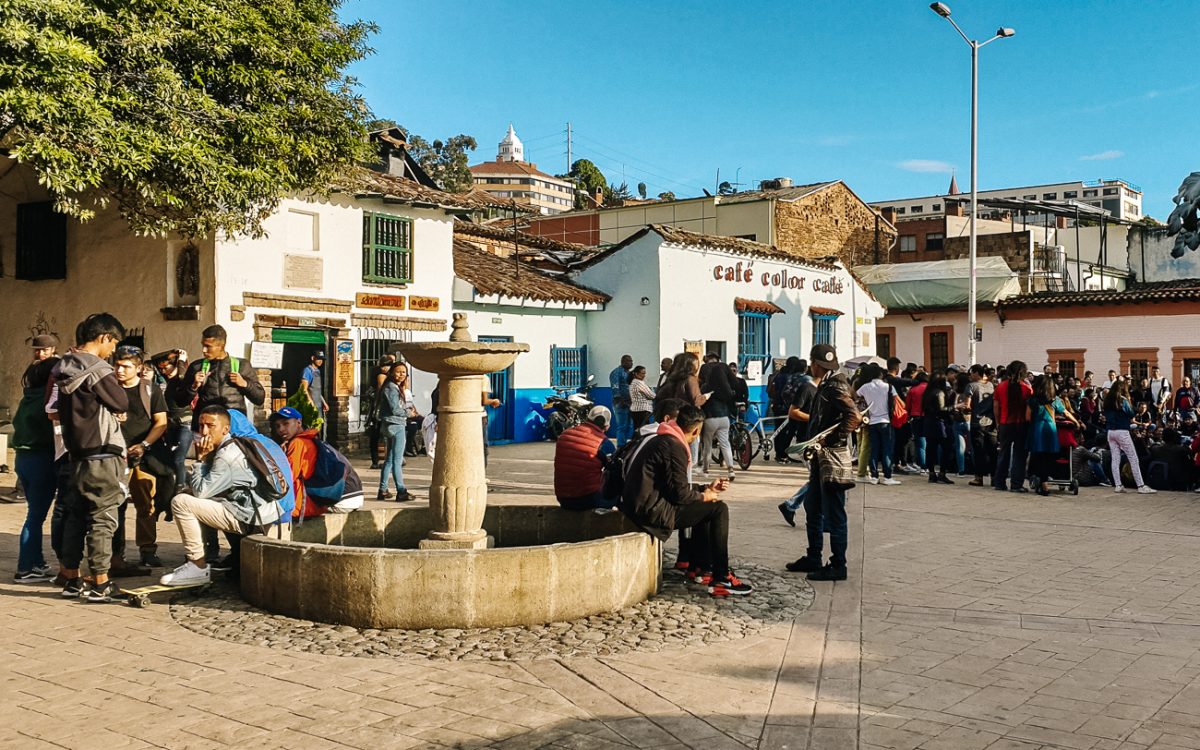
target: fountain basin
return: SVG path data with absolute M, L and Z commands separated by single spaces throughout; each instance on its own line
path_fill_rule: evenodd
M 397 344 L 396 349 L 410 364 L 418 369 L 439 374 L 444 377 L 482 375 L 503 370 L 513 362 L 518 354 L 530 351 L 528 344 L 505 342 L 421 342 Z
M 277 614 L 363 628 L 445 629 L 518 626 L 570 620 L 626 608 L 656 593 L 661 578 L 660 545 L 655 538 L 637 529 L 623 514 L 566 511 L 556 506 L 499 506 L 487 508 L 483 523 L 496 540 L 494 549 L 415 549 L 432 522 L 428 507 L 355 511 L 348 514 L 328 514 L 294 527 L 292 541 L 282 541 L 258 535 L 243 538 L 241 549 L 241 591 L 248 602 Z

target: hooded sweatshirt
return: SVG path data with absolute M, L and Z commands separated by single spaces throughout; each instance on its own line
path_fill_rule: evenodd
M 128 399 L 111 366 L 93 354 L 78 349 L 65 355 L 57 367 L 56 382 L 58 389 L 57 407 L 64 444 L 73 461 L 121 456 L 125 453 L 125 444 L 116 415 L 128 410 Z
M 294 507 L 293 481 L 287 458 L 280 447 L 256 431 L 247 417 L 240 412 L 230 410 L 230 431 L 226 438 L 205 460 L 194 465 L 189 480 L 191 493 L 197 497 L 222 501 L 234 516 L 247 525 L 285 523 L 289 521 Z M 253 439 L 262 445 L 287 475 L 289 490 L 285 497 L 273 502 L 265 499 L 259 492 L 259 481 L 240 447 L 233 444 L 233 437 Z

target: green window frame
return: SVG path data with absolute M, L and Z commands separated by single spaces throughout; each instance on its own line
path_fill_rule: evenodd
M 380 213 L 363 212 L 363 281 L 390 284 L 406 284 L 413 282 L 413 223 L 411 219 Z

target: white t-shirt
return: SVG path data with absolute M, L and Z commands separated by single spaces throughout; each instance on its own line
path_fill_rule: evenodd
M 1166 377 L 1161 377 L 1150 381 L 1150 387 L 1153 400 L 1155 404 L 1160 404 L 1166 399 L 1164 398 L 1172 393 L 1172 387 L 1170 382 Z
M 865 401 L 869 410 L 868 419 L 868 424 L 881 424 L 890 423 L 889 396 L 891 392 L 891 385 L 884 379 L 875 379 L 861 386 L 857 392 Z

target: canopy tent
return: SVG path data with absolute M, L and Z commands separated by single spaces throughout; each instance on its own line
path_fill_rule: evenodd
M 890 311 L 918 310 L 922 309 L 966 307 L 969 299 L 969 259 L 864 266 L 855 267 L 854 272 L 876 297 Z M 1002 257 L 982 257 L 977 259 L 977 303 L 991 303 L 1022 292 L 1018 274 L 1012 270 Z

